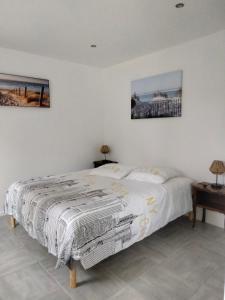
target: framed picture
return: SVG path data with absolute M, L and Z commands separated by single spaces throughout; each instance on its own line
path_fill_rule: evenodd
M 183 71 L 174 71 L 172 72 L 166 73 L 141 79 L 132 81 L 131 86 L 131 119 L 161 118 L 166 117 L 181 117 L 182 113 L 182 83 Z
M 50 108 L 50 97 L 49 84 L 49 80 L 43 79 L 13 75 L 5 74 L 0 74 L 0 106 L 8 106 L 31 107 L 37 107 Z

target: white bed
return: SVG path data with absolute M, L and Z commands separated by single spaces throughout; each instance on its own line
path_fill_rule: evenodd
M 171 221 L 187 213 L 192 210 L 191 191 L 191 179 L 184 177 L 171 178 L 162 184 L 158 184 L 133 180 L 125 178 L 119 179 L 103 176 L 94 175 L 93 171 L 87 170 L 78 172 L 54 176 L 40 177 L 14 183 L 8 190 L 5 205 L 5 212 L 13 217 L 23 226 L 30 236 L 36 239 L 59 259 L 57 265 L 67 264 L 73 260 L 80 260 L 84 268 L 89 268 L 108 257 L 124 249 L 148 236 Z

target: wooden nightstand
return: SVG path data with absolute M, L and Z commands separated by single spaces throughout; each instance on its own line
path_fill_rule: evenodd
M 206 214 L 206 209 L 207 209 L 225 214 L 225 187 L 221 188 L 223 189 L 218 189 L 212 188 L 210 183 L 205 182 L 202 182 L 198 183 L 193 183 L 192 186 L 193 211 L 193 225 L 191 226 L 195 227 L 196 217 L 196 208 L 199 207 L 203 208 L 202 222 L 205 222 Z
M 94 168 L 96 168 L 106 164 L 113 163 L 117 163 L 119 162 L 108 160 L 98 160 L 100 161 L 95 161 L 93 162 L 94 166 Z

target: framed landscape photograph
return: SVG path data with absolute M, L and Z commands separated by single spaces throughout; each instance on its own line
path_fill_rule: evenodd
M 131 82 L 131 119 L 161 118 L 168 117 L 181 117 L 182 113 L 182 83 L 183 71 L 174 71 L 172 72 L 166 73 L 141 79 L 137 80 Z
M 49 84 L 49 80 L 43 79 L 13 75 L 5 74 L 0 74 L 0 106 L 8 106 L 31 107 L 39 107 L 50 108 L 50 97 Z

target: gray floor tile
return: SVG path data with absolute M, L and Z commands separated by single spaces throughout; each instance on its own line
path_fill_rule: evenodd
M 202 247 L 210 251 L 214 257 L 218 257 L 217 256 L 221 258 L 221 261 L 224 261 L 224 267 L 225 265 L 225 243 L 223 243 L 223 239 L 213 239 L 213 242 L 209 239 L 205 237 L 198 236 L 196 243 Z M 225 232 L 224 234 L 224 240 L 225 238 Z
M 50 260 L 42 261 L 40 263 L 52 277 L 53 277 L 72 299 L 83 299 L 100 300 L 107 299 L 123 288 L 125 286 L 123 282 L 117 277 L 100 264 L 88 270 L 84 270 L 80 263 L 78 261 L 76 265 L 77 273 L 77 281 L 78 289 L 70 289 L 68 286 L 68 277 L 69 275 L 67 267 L 63 267 L 57 270 L 55 269 L 55 265 L 56 261 L 54 257 Z
M 60 289 L 57 289 L 57 290 L 51 293 L 44 296 L 42 296 L 39 298 L 36 299 L 38 300 L 71 300 L 71 299 L 68 295 L 67 296 L 65 292 Z
M 139 293 L 143 299 L 150 300 L 156 300 L 163 299 L 167 299 L 167 296 L 164 290 L 160 288 L 160 289 L 149 282 L 145 281 L 142 276 L 134 279 L 130 284 L 131 287 Z
M 0 300 L 31 300 L 37 299 L 56 290 L 58 288 L 55 282 L 50 278 L 39 264 L 34 264 L 17 271 L 0 277 Z
M 132 247 L 130 248 L 125 250 L 118 254 L 111 257 L 104 262 L 104 266 L 108 269 L 107 270 L 111 272 L 123 281 L 128 283 L 134 279 L 132 278 L 139 276 L 145 272 L 147 270 L 151 268 L 155 263 L 151 258 L 150 256 L 148 257 L 142 253 L 137 253 Z
M 180 282 L 176 279 L 172 278 L 168 278 L 167 277 L 165 281 L 163 281 L 159 278 L 158 278 L 153 281 L 151 281 L 149 277 L 148 279 L 147 277 L 142 275 L 140 278 L 134 279 L 132 283 L 132 287 L 141 294 L 141 295 L 144 299 L 161 300 L 185 300 L 190 299 L 190 295 L 192 295 L 191 291 L 181 282 Z
M 194 294 L 195 290 L 195 289 L 186 284 L 186 282 L 169 269 L 168 269 L 162 264 L 163 265 L 159 265 L 155 266 L 149 271 L 143 274 L 141 277 L 147 284 L 151 286 L 151 290 L 159 291 L 164 292 L 166 296 L 167 294 L 168 299 L 180 300 L 184 300 L 188 299 Z
M 130 287 L 129 288 L 125 288 L 119 292 L 114 295 L 114 296 L 109 299 L 112 300 L 129 300 L 133 299 L 138 300 L 153 300 L 152 298 L 148 296 L 148 298 L 143 297 L 138 291 Z
M 172 248 L 178 250 L 176 249 L 182 248 L 196 237 L 196 233 L 195 232 L 190 230 L 186 230 L 185 228 L 178 226 L 176 225 L 178 224 L 174 224 L 174 225 L 169 227 L 169 229 L 165 228 L 165 232 L 164 229 L 164 228 L 155 234 L 160 237 L 162 241 L 171 246 Z
M 37 242 L 37 240 L 30 238 L 26 233 L 26 238 L 22 238 L 20 241 L 21 247 L 22 247 L 26 250 L 33 256 L 35 260 L 40 261 L 47 258 L 47 259 L 52 255 L 48 253 L 47 248 L 44 247 Z
M 220 294 L 221 296 L 224 292 L 225 282 L 225 268 L 223 267 L 221 267 L 217 269 L 216 270 L 208 279 L 205 283 L 210 289 L 213 288 L 217 290 Z M 225 293 L 224 295 L 224 300 L 225 298 Z
M 152 235 L 154 236 L 147 237 L 144 241 L 145 247 L 149 248 L 151 252 L 152 251 L 153 251 L 161 255 L 161 256 L 166 258 L 171 256 L 177 249 L 177 247 L 167 243 L 163 239 L 156 235 Z
M 77 266 L 77 273 L 78 289 L 72 289 L 68 288 L 68 267 L 55 270 L 56 258 L 49 254 L 45 248 L 39 245 L 37 241 L 30 238 L 21 226 L 11 229 L 6 218 L 2 217 L 0 221 L 0 300 L 28 299 L 37 300 L 65 300 L 73 299 L 82 300 L 118 300 L 139 300 L 202 300 L 211 300 L 223 299 L 225 266 L 225 231 L 210 225 L 197 222 L 196 229 L 192 230 L 191 223 L 185 218 L 180 218 L 144 240 L 109 258 L 90 269 L 85 271 L 78 261 Z
M 219 294 L 221 293 L 215 289 L 209 288 L 208 286 L 204 285 L 202 285 L 192 298 L 189 300 L 223 300 L 223 295 Z
M 131 246 L 131 249 L 136 253 L 134 254 L 143 257 L 145 257 L 151 264 L 152 262 L 157 264 L 162 263 L 165 258 L 166 258 L 165 255 L 164 255 L 158 251 L 147 246 L 147 239 L 146 239 L 143 241 L 138 242 Z
M 214 240 L 220 239 L 224 239 L 225 238 L 225 234 L 224 230 L 221 230 L 221 228 L 214 226 L 211 225 L 206 223 L 198 222 L 196 228 L 195 226 L 194 231 L 201 235 L 206 236 L 204 237 L 209 238 L 209 236 L 212 236 Z
M 1 216 L 0 219 L 0 228 L 1 232 L 8 229 L 9 227 L 9 217 L 7 216 Z
M 219 261 L 224 264 L 224 258 L 219 257 L 214 255 L 215 254 L 206 249 L 200 246 L 197 241 L 194 241 L 187 246 L 175 252 L 173 256 L 170 257 L 163 265 L 164 268 L 169 270 L 175 274 L 193 289 L 196 289 L 207 280 L 218 267 Z
M 65 266 L 60 267 L 62 268 L 57 269 L 55 268 L 57 260 L 56 259 L 54 256 L 50 256 L 48 259 L 44 258 L 46 259 L 42 260 L 39 262 L 42 267 L 58 282 L 61 283 L 68 283 L 68 268 Z
M 20 269 L 23 269 L 25 266 L 33 264 L 35 262 L 34 258 L 27 250 L 20 248 L 13 247 L 15 248 L 9 248 L 8 252 L 5 252 L 1 253 L 0 258 L 0 276 L 4 275 L 5 274 L 14 272 Z
M 0 252 L 1 254 L 6 253 L 10 251 L 16 249 L 14 248 L 18 249 L 20 245 L 19 245 L 13 240 L 9 234 L 7 235 L 1 235 L 0 250 Z

